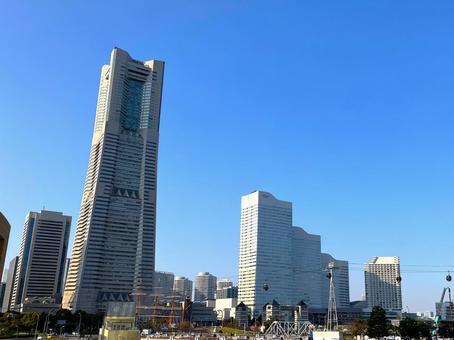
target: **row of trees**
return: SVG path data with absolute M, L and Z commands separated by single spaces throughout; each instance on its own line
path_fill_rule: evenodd
M 399 335 L 405 339 L 430 339 L 432 335 L 432 324 L 426 322 L 422 320 L 416 320 L 408 318 L 401 320 L 399 327 L 393 326 L 386 317 L 386 312 L 380 307 L 374 307 L 368 320 L 358 320 L 354 321 L 351 328 L 351 332 L 353 336 L 366 335 L 371 338 L 382 338 L 389 335 Z M 438 336 L 445 338 L 454 338 L 454 322 L 440 322 L 438 329 Z
M 91 314 L 81 311 L 72 312 L 65 309 L 61 309 L 48 313 L 41 313 L 33 312 L 22 314 L 10 311 L 0 315 L 0 336 L 26 334 L 30 335 L 36 332 L 40 333 L 44 332 L 47 327 L 48 332 L 53 332 L 58 334 L 63 333 L 71 333 L 79 330 L 81 334 L 92 334 L 97 333 L 102 323 L 103 314 Z

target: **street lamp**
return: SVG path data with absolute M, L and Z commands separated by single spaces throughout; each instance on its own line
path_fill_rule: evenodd
M 82 315 L 80 311 L 78 313 L 79 317 L 79 321 L 77 329 L 78 338 L 80 338 L 80 329 L 81 327 Z
M 58 308 L 51 308 L 47 314 L 46 316 L 45 323 L 43 329 L 43 331 L 46 335 L 48 331 L 48 327 L 50 315 L 51 313 L 58 310 Z

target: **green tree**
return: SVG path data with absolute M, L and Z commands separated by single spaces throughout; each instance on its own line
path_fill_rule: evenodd
M 454 338 L 454 322 L 450 321 L 440 321 L 438 328 L 438 336 L 444 338 Z
M 399 328 L 400 333 L 402 338 L 406 339 L 410 339 L 419 337 L 419 334 L 416 320 L 412 319 L 411 319 L 407 317 L 400 321 Z
M 422 320 L 417 320 L 417 326 L 419 338 L 431 339 L 431 325 L 430 325 L 426 322 Z
M 379 306 L 375 306 L 372 310 L 371 314 L 367 323 L 367 335 L 372 338 L 381 338 L 387 336 L 389 332 L 388 331 L 389 321 L 387 320 L 385 310 Z
M 353 336 L 363 336 L 367 334 L 367 326 L 368 324 L 366 320 L 354 320 L 351 327 L 351 332 Z
M 27 313 L 23 315 L 21 319 L 20 318 L 21 329 L 27 332 L 30 334 L 35 331 L 36 325 L 39 319 L 40 315 L 39 313 L 35 312 L 30 312 L 32 313 Z

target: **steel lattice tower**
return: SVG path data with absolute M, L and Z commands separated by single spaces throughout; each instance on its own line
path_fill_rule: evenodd
M 330 281 L 329 289 L 329 293 L 328 310 L 326 322 L 326 331 L 332 331 L 338 329 L 338 322 L 336 302 L 335 293 L 335 286 L 333 276 L 333 272 L 336 267 L 334 266 L 334 262 L 329 262 L 327 270 L 328 272 L 327 277 Z

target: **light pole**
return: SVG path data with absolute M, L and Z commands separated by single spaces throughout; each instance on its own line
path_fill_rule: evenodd
M 79 321 L 77 329 L 78 338 L 80 338 L 80 330 L 81 326 L 82 316 L 81 312 L 78 312 L 79 317 Z
M 50 315 L 51 313 L 58 310 L 57 308 L 51 308 L 47 314 L 46 317 L 44 326 L 43 331 L 46 335 L 48 330 L 48 326 Z
M 35 334 L 34 338 L 37 339 L 38 324 L 39 324 L 40 315 L 39 313 L 35 314 L 37 315 L 37 317 L 35 329 Z

